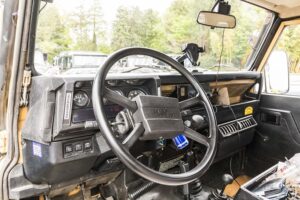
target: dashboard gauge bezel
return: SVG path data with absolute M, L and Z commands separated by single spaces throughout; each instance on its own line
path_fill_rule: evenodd
M 73 96 L 73 101 L 74 105 L 80 108 L 87 107 L 85 106 L 89 105 L 90 101 L 90 98 L 86 92 L 82 90 L 79 90 L 75 92 Z M 78 93 L 79 95 L 79 93 L 83 94 L 87 100 L 86 101 L 84 104 L 78 104 L 78 102 L 76 102 L 75 97 Z

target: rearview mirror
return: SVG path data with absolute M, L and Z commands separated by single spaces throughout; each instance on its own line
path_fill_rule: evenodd
M 268 93 L 272 93 L 281 94 L 287 93 L 289 90 L 289 64 L 288 57 L 286 53 L 286 52 L 278 50 L 274 50 L 269 57 L 267 64 L 265 67 L 265 74 L 266 88 Z
M 197 22 L 199 24 L 209 26 L 213 28 L 226 28 L 231 29 L 235 28 L 236 24 L 236 18 L 232 15 L 226 15 L 214 12 L 208 11 L 200 11 L 198 15 Z

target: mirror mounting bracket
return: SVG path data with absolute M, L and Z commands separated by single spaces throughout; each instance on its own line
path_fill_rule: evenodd
M 225 15 L 229 15 L 231 10 L 231 5 L 227 2 L 226 2 L 223 0 L 217 0 L 213 7 L 211 11 L 214 12 L 215 12 Z
M 185 54 L 178 58 L 177 57 L 177 61 L 180 63 L 184 63 L 184 61 L 187 57 L 189 59 L 193 66 L 197 66 L 197 63 L 199 56 L 200 53 L 204 53 L 205 51 L 205 47 L 200 47 L 196 44 L 194 43 L 188 43 L 183 46 L 182 51 Z

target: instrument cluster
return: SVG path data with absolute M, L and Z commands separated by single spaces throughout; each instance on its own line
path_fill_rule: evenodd
M 79 108 L 89 107 L 89 105 L 91 101 L 91 95 L 87 94 L 89 93 L 83 90 L 79 90 L 74 93 L 73 98 L 74 105 Z M 132 89 L 125 93 L 122 90 L 118 89 L 116 89 L 112 90 L 120 95 L 125 96 L 130 99 L 132 99 L 137 96 L 141 95 L 145 95 L 149 94 L 145 91 L 141 89 Z
M 73 101 L 72 112 L 72 123 L 82 123 L 86 121 L 92 121 L 96 119 L 93 112 L 92 97 L 92 91 L 93 81 L 79 81 L 75 82 L 72 101 Z M 128 80 L 110 80 L 106 81 L 106 86 L 115 92 L 130 99 L 132 99 L 140 95 L 157 95 L 157 89 L 155 79 L 137 79 L 139 80 L 133 79 Z M 113 103 L 108 101 L 104 101 L 105 105 L 105 111 L 108 118 L 114 118 L 118 113 L 124 109 L 124 108 L 119 105 Z

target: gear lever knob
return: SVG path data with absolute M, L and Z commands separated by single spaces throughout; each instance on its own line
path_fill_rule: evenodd
M 213 191 L 209 197 L 209 200 L 227 200 L 228 198 L 225 194 L 224 196 L 224 191 L 227 185 L 232 183 L 233 181 L 233 177 L 229 174 L 224 174 L 222 177 L 223 187 L 221 191 L 219 192 L 217 189 L 213 190 Z
M 233 178 L 230 174 L 224 174 L 222 177 L 223 187 L 221 191 L 220 192 L 216 189 L 212 191 L 211 195 L 209 196 L 209 200 L 227 200 L 228 198 L 225 194 L 224 196 L 224 191 L 227 185 L 232 183 L 234 179 Z
M 220 193 L 221 197 L 222 196 L 224 195 L 224 191 L 227 185 L 232 183 L 234 179 L 233 178 L 230 174 L 225 174 L 222 176 L 223 186 L 223 187 Z
M 225 186 L 232 183 L 234 179 L 233 178 L 230 174 L 225 174 L 222 176 L 222 180 L 224 184 L 224 186 Z

